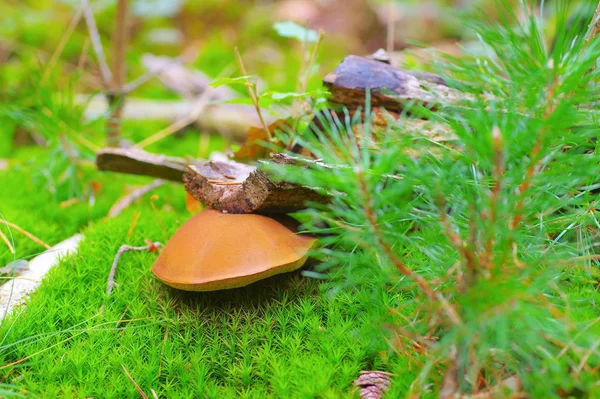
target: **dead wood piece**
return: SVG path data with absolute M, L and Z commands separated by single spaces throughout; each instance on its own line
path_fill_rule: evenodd
M 363 399 L 380 399 L 389 388 L 390 384 L 390 377 L 393 374 L 381 371 L 361 371 L 361 375 L 353 382 L 353 385 L 359 387 L 360 391 L 360 397 Z
M 162 179 L 181 182 L 183 173 L 186 167 L 190 162 L 182 158 L 173 157 L 149 153 L 145 151 L 136 149 L 107 148 L 98 152 L 96 156 L 96 164 L 99 170 L 140 175 L 150 176 Z
M 190 165 L 186 170 L 184 176 L 184 183 L 187 191 L 195 198 L 201 202 L 215 209 L 231 213 L 284 213 L 296 211 L 305 208 L 305 202 L 327 203 L 331 197 L 312 188 L 286 182 L 272 181 L 266 173 L 255 167 L 230 161 L 228 162 L 210 162 L 203 165 Z
M 107 280 L 107 295 L 110 296 L 114 287 L 118 285 L 117 284 L 114 279 L 119 260 L 123 254 L 128 251 L 143 251 L 156 252 L 163 245 L 159 242 L 152 242 L 147 240 L 148 244 L 144 246 L 137 247 L 133 247 L 128 245 L 122 245 L 117 252 L 110 270 Z
M 331 102 L 353 108 L 365 105 L 366 91 L 370 90 L 372 107 L 382 107 L 390 111 L 402 112 L 406 103 L 412 102 L 433 109 L 439 108 L 441 103 L 453 103 L 467 96 L 462 93 L 449 87 L 445 81 L 440 76 L 429 73 L 404 70 L 385 63 L 362 57 L 350 55 L 332 72 L 325 76 L 323 83 L 330 91 L 332 95 Z

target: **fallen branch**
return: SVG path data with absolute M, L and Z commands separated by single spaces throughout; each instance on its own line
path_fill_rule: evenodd
M 146 194 L 156 188 L 160 187 L 166 183 L 163 179 L 157 179 L 152 182 L 144 186 L 143 186 L 129 194 L 120 198 L 115 203 L 111 208 L 108 213 L 108 217 L 115 217 L 119 215 L 123 210 L 130 206 L 133 202 Z
M 96 164 L 99 170 L 139 175 L 151 176 L 156 178 L 180 182 L 186 167 L 189 163 L 199 163 L 199 161 L 189 161 L 182 158 L 168 156 L 149 153 L 142 150 L 132 149 L 107 148 L 98 152 L 96 156 Z
M 119 260 L 123 254 L 128 251 L 144 251 L 155 252 L 163 245 L 159 242 L 148 242 L 147 246 L 134 247 L 127 245 L 122 245 L 119 249 L 116 255 L 110 270 L 109 275 L 107 279 L 107 296 L 110 296 L 113 289 L 117 284 L 114 279 Z

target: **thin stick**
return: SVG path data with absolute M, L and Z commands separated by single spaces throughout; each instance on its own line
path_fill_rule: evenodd
M 109 211 L 107 217 L 115 217 L 119 215 L 123 210 L 130 206 L 133 202 L 146 194 L 154 189 L 159 187 L 166 183 L 165 180 L 157 179 L 146 185 L 143 186 L 129 194 L 122 197 L 116 201 Z
M 128 251 L 152 251 L 156 249 L 155 248 L 163 246 L 160 242 L 156 242 L 145 245 L 147 246 L 134 247 L 127 245 L 122 245 L 119 249 L 116 255 L 110 270 L 109 275 L 107 279 L 107 295 L 110 296 L 113 289 L 117 284 L 114 279 L 119 260 L 123 254 Z
M 387 23 L 387 28 L 386 49 L 388 54 L 390 54 L 394 51 L 395 33 L 395 12 L 396 8 L 395 4 L 395 0 L 390 0 L 389 5 Z
M 589 358 L 596 350 L 600 345 L 600 340 L 596 340 L 592 346 L 584 355 L 581 360 L 576 369 L 575 368 L 576 373 L 580 373 L 581 371 L 584 367 L 589 359 Z
M 162 67 L 151 70 L 123 86 L 122 92 L 125 94 L 128 94 L 136 89 L 154 77 L 160 74 L 169 67 L 173 64 L 176 64 L 180 60 L 180 56 L 176 58 L 174 58 L 172 63 L 165 63 Z
M 18 226 L 13 223 L 9 222 L 5 220 L 0 220 L 0 223 L 2 223 L 12 228 L 13 228 L 23 234 L 29 238 L 33 241 L 47 249 L 51 249 L 51 246 L 47 244 L 37 237 Z
M 205 109 L 214 93 L 215 89 L 209 86 L 197 100 L 193 108 L 188 115 L 170 125 L 164 129 L 145 139 L 134 145 L 137 148 L 144 148 L 175 133 L 189 125 L 195 121 Z
M 111 114 L 107 121 L 107 144 L 110 148 L 119 146 L 121 131 L 121 122 L 125 99 L 123 88 L 125 84 L 126 72 L 126 63 L 125 59 L 128 39 L 127 29 L 128 11 L 128 0 L 118 0 L 117 7 L 114 32 L 112 37 L 113 51 L 112 63 L 113 78 L 110 89 L 111 91 L 107 96 L 108 103 Z
M 256 82 L 252 84 L 246 81 L 245 86 L 252 101 L 267 137 L 270 142 L 272 136 L 270 131 L 263 117 L 258 101 L 258 96 L 256 86 Z M 237 45 L 234 49 L 237 61 L 243 76 L 248 76 L 247 72 L 243 63 L 241 56 L 237 47 Z
M 78 73 L 82 71 L 87 61 L 88 52 L 90 44 L 90 42 L 89 38 L 86 38 L 85 42 L 84 42 L 76 68 L 76 70 Z
M 8 239 L 4 233 L 0 230 L 0 238 L 5 242 L 9 249 L 12 255 L 13 254 L 14 256 L 15 252 L 15 251 L 13 247 Z
M 79 23 L 82 17 L 83 13 L 83 6 L 77 10 L 69 24 L 57 47 L 51 57 L 43 74 L 41 81 L 42 85 L 47 80 L 58 59 L 64 50 L 66 44 L 72 35 L 72 34 Z
M 124 364 L 121 364 L 122 367 L 124 372 L 128 378 L 132 383 L 143 399 L 149 399 L 148 397 L 136 382 L 132 377 L 126 368 Z
M 586 33 L 585 41 L 588 42 L 594 39 L 600 32 L 600 2 L 597 7 L 593 17 L 592 20 L 589 25 L 587 35 Z
M 93 13 L 88 0 L 82 0 L 82 6 L 84 11 L 84 15 L 92 44 L 99 66 L 103 82 L 106 88 L 108 88 L 112 79 L 112 73 L 109 68 L 104 53 L 103 48 L 93 14 Z

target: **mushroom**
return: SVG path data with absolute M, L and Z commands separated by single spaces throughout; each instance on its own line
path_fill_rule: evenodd
M 306 262 L 308 250 L 315 244 L 316 239 L 305 235 L 298 235 L 290 227 L 289 222 L 285 225 L 270 217 L 254 214 L 230 214 L 211 209 L 207 209 L 190 218 L 170 239 L 155 262 L 152 269 L 155 275 L 166 284 L 175 288 L 190 291 L 211 291 L 241 287 L 268 277 L 298 269 Z

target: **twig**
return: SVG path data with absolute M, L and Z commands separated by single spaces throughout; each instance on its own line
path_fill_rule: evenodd
M 586 43 L 594 39 L 600 32 L 600 2 L 597 7 L 591 22 L 590 22 L 587 33 L 585 39 Z
M 515 230 L 519 225 L 523 218 L 522 211 L 524 207 L 525 197 L 531 185 L 532 180 L 537 172 L 538 166 L 541 160 L 539 156 L 542 149 L 543 141 L 545 134 L 545 129 L 543 126 L 536 136 L 536 138 L 530 157 L 531 161 L 527 169 L 523 180 L 518 188 L 519 194 L 515 208 L 515 215 L 509 225 L 510 230 Z M 547 103 L 543 116 L 545 121 L 551 116 L 555 109 L 555 105 L 553 100 L 556 82 L 555 80 L 549 88 L 548 88 L 546 97 Z
M 115 217 L 121 213 L 125 209 L 131 205 L 134 201 L 143 196 L 152 190 L 156 188 L 161 186 L 166 183 L 165 180 L 157 179 L 146 185 L 143 186 L 129 194 L 122 197 L 118 200 L 115 203 L 111 208 L 108 213 L 107 217 Z
M 324 37 L 323 31 L 319 31 L 319 37 L 314 47 L 307 65 L 304 78 L 302 84 L 300 93 L 305 93 L 307 89 L 309 80 L 312 68 L 315 63 L 318 52 Z
M 364 175 L 361 169 L 359 169 L 357 175 L 362 193 L 365 203 L 365 212 L 370 226 L 374 233 L 378 244 L 383 250 L 394 266 L 405 276 L 415 281 L 421 290 L 430 300 L 440 303 L 444 309 L 450 321 L 456 325 L 463 325 L 462 321 L 456 310 L 446 299 L 441 293 L 434 290 L 423 277 L 411 269 L 394 253 L 389 245 L 384 238 L 377 221 L 374 211 L 372 207 L 371 200 Z
M 58 59 L 64 50 L 65 46 L 78 24 L 81 19 L 83 12 L 84 7 L 82 5 L 76 12 L 73 17 L 70 23 L 62 37 L 57 47 L 51 57 L 46 67 L 41 80 L 42 85 L 48 78 Z
M 445 210 L 446 206 L 446 202 L 440 193 L 437 199 L 439 211 L 440 220 L 444 228 L 446 234 L 453 246 L 457 249 L 461 256 L 465 259 L 467 268 L 469 271 L 469 281 L 466 283 L 471 283 L 476 273 L 475 255 L 465 244 L 461 238 L 453 229 Z
M 82 6 L 91 41 L 99 66 L 103 83 L 106 88 L 108 88 L 112 80 L 112 73 L 109 68 L 104 53 L 103 48 L 93 14 L 93 13 L 88 0 L 82 0 Z
M 198 98 L 194 105 L 194 106 L 188 115 L 178 120 L 164 129 L 141 141 L 134 146 L 137 148 L 144 148 L 175 133 L 196 121 L 207 105 L 214 93 L 214 88 L 210 87 Z
M 86 38 L 82 47 L 82 49 L 77 63 L 76 70 L 79 73 L 81 73 L 87 61 L 88 51 L 89 50 L 90 42 L 89 38 Z
M 143 399 L 149 399 L 148 397 L 136 382 L 132 377 L 126 368 L 124 364 L 121 364 L 122 367 L 124 372 L 128 378 L 132 383 Z
M 33 241 L 47 249 L 51 249 L 51 246 L 47 244 L 37 237 L 18 226 L 13 223 L 0 219 L 0 223 L 2 223 L 18 231 L 23 234 L 29 238 Z
M 114 32 L 112 37 L 113 49 L 113 65 L 112 63 L 113 78 L 107 98 L 109 107 L 111 113 L 107 121 L 107 145 L 110 147 L 118 147 L 119 145 L 121 130 L 121 122 L 125 99 L 123 88 L 125 84 L 126 72 L 126 61 L 125 59 L 128 39 L 127 28 L 128 6 L 128 0 L 118 0 Z
M 137 78 L 123 86 L 122 92 L 125 94 L 129 94 L 130 93 L 151 79 L 161 74 L 173 64 L 179 63 L 180 59 L 179 57 L 174 58 L 172 63 L 166 63 L 160 67 L 149 71 L 143 74 Z
M 131 251 L 148 251 L 152 252 L 156 250 L 163 245 L 159 242 L 151 242 L 147 245 L 138 247 L 134 247 L 127 245 L 122 245 L 119 249 L 116 255 L 110 270 L 109 275 L 107 279 L 107 295 L 110 296 L 113 289 L 117 284 L 114 279 L 116 271 L 117 266 L 120 259 L 124 252 Z
M 394 51 L 395 33 L 395 13 L 396 7 L 395 0 L 389 0 L 389 6 L 387 18 L 387 29 L 386 46 L 386 50 L 389 55 Z
M 15 251 L 13 247 L 8 239 L 4 233 L 0 230 L 0 238 L 5 242 L 9 249 L 12 255 L 13 254 L 14 256 L 15 252 Z
M 245 82 L 245 86 L 252 101 L 262 125 L 266 135 L 266 136 L 270 142 L 272 136 L 270 131 L 263 117 L 258 101 L 258 96 L 257 92 L 256 83 L 252 84 L 248 82 Z M 247 72 L 243 63 L 241 56 L 237 47 L 234 48 L 236 58 L 243 76 L 247 76 Z
M 594 343 L 584 355 L 581 359 L 580 363 L 578 365 L 575 370 L 577 374 L 579 374 L 586 364 L 592 354 L 597 350 L 600 345 L 600 340 L 596 340 Z

